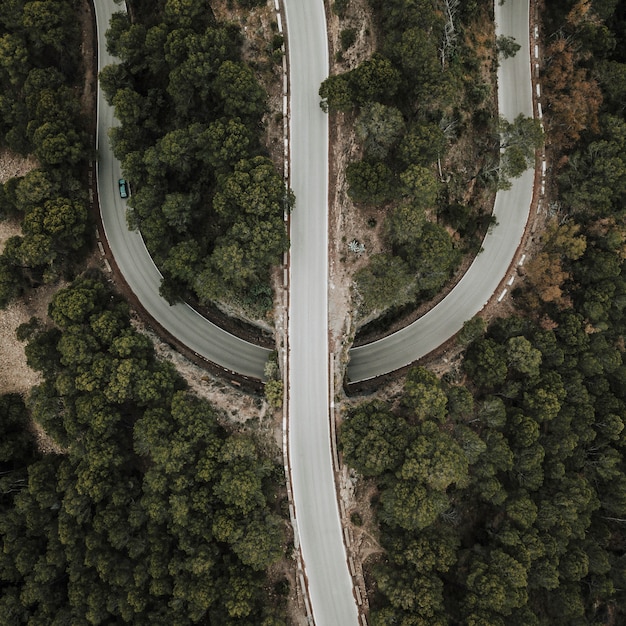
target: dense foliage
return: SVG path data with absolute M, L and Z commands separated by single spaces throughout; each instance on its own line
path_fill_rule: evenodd
M 171 0 L 136 12 L 134 23 L 123 13 L 114 14 L 107 36 L 108 48 L 122 63 L 104 68 L 100 80 L 121 124 L 110 132 L 114 153 L 122 161 L 124 174 L 131 182 L 133 194 L 129 200 L 131 222 L 141 230 L 150 251 L 164 276 L 162 292 L 169 300 L 190 296 L 203 301 L 237 301 L 257 312 L 272 305 L 269 268 L 279 261 L 288 244 L 282 214 L 291 201 L 282 179 L 260 145 L 261 119 L 266 110 L 265 95 L 251 68 L 241 60 L 242 37 L 236 26 L 217 22 L 205 0 L 192 0 L 182 3 Z
M 389 317 L 418 301 L 431 298 L 450 277 L 464 252 L 476 252 L 490 222 L 487 207 L 489 195 L 497 185 L 506 186 L 508 179 L 518 174 L 520 163 L 525 166 L 528 149 L 533 160 L 536 134 L 514 131 L 534 125 L 525 120 L 499 129 L 491 85 L 497 59 L 495 42 L 491 43 L 492 4 L 488 2 L 433 2 L 429 0 L 370 0 L 379 44 L 376 52 L 351 70 L 330 76 L 321 86 L 322 107 L 331 111 L 343 111 L 354 117 L 356 133 L 362 148 L 362 157 L 348 165 L 346 172 L 350 198 L 370 214 L 378 207 L 386 209 L 386 253 L 372 256 L 370 265 L 355 275 L 360 314 L 371 319 L 390 308 Z M 347 23 L 351 23 L 350 1 L 334 2 L 334 11 Z M 350 47 L 353 38 L 350 29 L 343 29 L 342 47 Z M 499 159 L 500 146 L 508 158 Z M 514 48 L 515 42 L 509 42 L 507 49 Z
M 373 603 L 372 624 L 457 624 L 620 624 L 626 620 L 624 529 L 626 518 L 626 358 L 623 339 L 626 334 L 626 216 L 621 178 L 624 108 L 610 93 L 619 91 L 619 84 L 605 85 L 607 67 L 616 76 L 625 75 L 626 15 L 618 3 L 581 1 L 552 4 L 547 17 L 550 24 L 574 54 L 572 70 L 592 93 L 600 85 L 607 94 L 603 101 L 587 101 L 588 116 L 578 129 L 563 124 L 564 109 L 554 104 L 546 121 L 555 136 L 566 132 L 562 147 L 574 146 L 573 152 L 554 159 L 560 182 L 559 220 L 551 221 L 543 235 L 544 249 L 529 263 L 527 281 L 515 293 L 521 316 L 495 320 L 487 329 L 479 319 L 467 324 L 459 338 L 466 347 L 462 368 L 440 379 L 422 368 L 407 375 L 403 393 L 394 405 L 375 401 L 354 409 L 344 424 L 341 439 L 346 460 L 360 472 L 375 479 L 379 489 L 377 512 L 385 557 L 372 568 L 378 591 Z M 557 55 L 548 59 L 545 72 L 557 84 L 564 65 Z M 551 92 L 547 97 L 553 104 L 566 96 Z
M 376 401 L 361 405 L 350 414 L 340 435 L 346 460 L 363 475 L 375 477 L 379 488 L 378 516 L 385 559 L 373 568 L 379 592 L 374 602 L 372 624 L 520 624 L 560 623 L 575 624 L 605 623 L 609 615 L 623 618 L 625 562 L 623 555 L 623 523 L 626 518 L 626 475 L 624 425 L 626 410 L 626 365 L 621 341 L 625 331 L 624 298 L 605 307 L 611 322 L 607 329 L 590 328 L 581 304 L 555 315 L 549 330 L 521 317 L 498 320 L 468 347 L 463 366 L 468 378 L 467 387 L 440 381 L 434 374 L 419 368 L 409 373 L 398 406 Z M 605 250 L 606 256 L 621 265 L 616 250 Z M 626 282 L 621 277 L 613 283 L 626 294 Z
M 8 240 L 0 257 L 0 308 L 28 287 L 52 281 L 62 274 L 71 273 L 80 262 L 86 249 L 88 228 L 88 198 L 84 167 L 89 156 L 78 94 L 82 88 L 79 24 L 75 16 L 79 3 L 74 0 L 50 0 L 46 2 L 34 1 L 0 2 L 0 144 L 23 155 L 34 154 L 40 166 L 23 177 L 11 179 L 0 188 L 0 219 L 16 215 L 22 222 L 22 235 Z
M 252 437 L 242 432 L 228 433 L 221 427 L 211 406 L 188 392 L 172 366 L 156 359 L 150 341 L 130 326 L 127 305 L 114 296 L 97 276 L 84 276 L 56 295 L 49 309 L 54 325 L 45 329 L 37 319 L 19 329 L 21 338 L 29 338 L 26 350 L 29 364 L 42 373 L 44 381 L 32 391 L 28 404 L 32 417 L 52 438 L 60 452 L 43 456 L 37 452 L 26 424 L 28 412 L 19 398 L 7 395 L 0 400 L 1 457 L 0 462 L 1 495 L 0 614 L 6 624 L 189 624 L 193 623 L 282 625 L 280 597 L 271 596 L 265 570 L 284 554 L 284 521 L 268 505 L 275 497 L 271 486 L 283 471 L 263 455 Z

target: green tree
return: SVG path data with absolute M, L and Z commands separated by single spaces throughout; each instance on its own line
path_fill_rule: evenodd
M 50 47 L 58 54 L 67 53 L 68 48 L 74 52 L 74 46 L 68 46 L 68 40 L 70 36 L 76 37 L 77 31 L 76 22 L 73 18 L 70 7 L 67 3 L 51 0 L 46 1 L 32 1 L 24 4 L 23 25 L 31 37 L 35 47 Z
M 84 156 L 85 152 L 84 139 L 78 131 L 61 122 L 45 122 L 34 131 L 32 139 L 36 156 L 43 162 L 49 165 L 76 165 Z
M 626 162 L 624 158 L 624 146 L 626 146 L 626 122 L 618 117 L 607 116 L 602 119 L 602 135 L 595 141 L 590 142 L 587 148 L 577 151 L 571 158 L 560 179 L 563 200 L 576 212 L 586 213 L 591 207 L 595 213 L 605 216 L 609 214 L 612 208 L 620 203 L 626 193 Z
M 199 200 L 198 196 L 194 194 L 175 192 L 166 195 L 162 208 L 163 214 L 170 226 L 180 233 L 186 232 L 190 225 Z
M 374 401 L 359 406 L 349 413 L 342 426 L 340 437 L 341 446 L 347 462 L 365 476 L 379 476 L 398 467 L 403 457 L 403 452 L 411 433 L 404 419 L 393 414 L 382 401 Z
M 265 383 L 264 391 L 266 399 L 272 408 L 279 409 L 283 407 L 284 391 L 283 380 L 270 380 Z
M 230 117 L 239 117 L 246 120 L 256 120 L 264 112 L 265 104 L 265 95 L 261 87 L 258 83 L 251 68 L 244 64 L 226 60 L 220 67 L 213 85 L 222 100 L 225 114 Z
M 467 350 L 463 366 L 472 379 L 474 383 L 481 387 L 492 389 L 502 384 L 507 376 L 508 370 L 506 363 L 506 354 L 504 348 L 493 340 L 488 338 L 473 343 Z
M 483 337 L 486 330 L 486 323 L 483 317 L 476 316 L 464 323 L 462 328 L 457 335 L 457 341 L 463 346 L 467 346 Z
M 40 169 L 33 169 L 20 179 L 16 188 L 16 194 L 17 208 L 25 213 L 37 206 L 41 206 L 47 200 L 59 196 L 59 186 L 52 179 L 50 173 Z
M 433 524 L 439 515 L 449 507 L 449 501 L 445 493 L 440 491 L 430 491 L 421 485 L 402 480 L 398 480 L 381 494 L 381 504 L 380 517 L 385 523 L 411 531 L 421 530 Z
M 392 209 L 386 221 L 386 227 L 392 244 L 400 246 L 409 245 L 415 245 L 419 240 L 426 222 L 426 214 L 420 203 L 412 202 L 403 202 Z
M 202 142 L 200 156 L 203 162 L 219 171 L 233 168 L 238 162 L 245 158 L 252 143 L 253 139 L 248 127 L 237 118 L 224 118 L 213 121 L 202 136 Z
M 418 94 L 425 94 L 440 82 L 441 66 L 435 38 L 425 28 L 407 28 L 402 34 L 398 47 L 395 51 L 397 54 L 404 72 L 414 83 L 414 88 Z
M 384 254 L 378 254 L 372 256 L 368 265 L 355 273 L 356 288 L 360 302 L 359 306 L 364 315 L 376 311 L 381 311 L 389 307 L 402 305 L 412 300 L 414 293 L 413 279 L 406 264 L 401 258 Z
M 332 75 L 324 80 L 319 89 L 320 103 L 321 108 L 326 112 L 331 111 L 346 111 L 351 109 L 354 105 L 354 99 L 347 76 L 345 75 Z
M 448 232 L 441 226 L 429 222 L 424 225 L 422 235 L 412 248 L 407 245 L 400 252 L 403 257 L 416 272 L 418 290 L 427 295 L 433 295 L 445 282 L 450 276 L 458 261 L 459 255 Z
M 0 38 L 0 67 L 10 83 L 15 86 L 22 83 L 26 77 L 30 66 L 27 48 L 22 38 L 16 34 L 5 33 Z
M 369 158 L 377 160 L 383 160 L 401 136 L 404 129 L 404 120 L 402 114 L 397 108 L 384 105 L 377 102 L 368 102 L 362 108 L 356 122 L 356 134 L 362 142 L 366 153 Z
M 500 170 L 499 185 L 505 188 L 510 185 L 510 178 L 519 177 L 523 172 L 534 164 L 536 151 L 543 145 L 543 132 L 538 119 L 528 118 L 521 114 L 512 123 L 500 117 L 499 129 L 500 137 Z
M 440 381 L 434 373 L 422 367 L 417 367 L 410 370 L 405 381 L 402 405 L 410 410 L 411 414 L 415 415 L 420 422 L 428 419 L 443 422 L 446 416 L 447 397 L 441 386 Z
M 405 460 L 398 473 L 402 479 L 409 482 L 416 481 L 425 485 L 430 489 L 438 491 L 445 491 L 453 482 L 462 487 L 467 482 L 468 474 L 468 464 L 466 455 L 456 441 L 439 429 L 435 422 L 427 421 L 420 426 L 420 434 L 406 451 Z
M 412 197 L 413 202 L 424 208 L 432 208 L 435 203 L 439 189 L 439 185 L 437 180 L 433 174 L 428 168 L 418 165 L 410 165 L 400 176 L 404 191 L 408 195 Z
M 526 602 L 528 597 L 526 588 L 527 582 L 527 572 L 521 563 L 511 556 L 501 550 L 495 550 L 489 554 L 488 559 L 484 561 L 478 557 L 473 562 L 466 582 L 469 593 L 467 597 L 467 605 L 470 610 L 482 610 L 504 616 L 510 615 L 514 609 L 523 606 Z
M 523 336 L 511 337 L 506 344 L 506 350 L 508 366 L 522 374 L 532 377 L 539 376 L 539 370 L 542 360 L 541 352 L 532 346 L 531 342 Z
M 21 294 L 25 286 L 22 274 L 4 254 L 0 256 L 0 309 L 5 307 L 13 300 Z
M 369 101 L 389 101 L 393 99 L 400 85 L 401 79 L 399 73 L 390 60 L 377 53 L 349 73 L 348 78 L 355 102 L 362 105 Z
M 416 165 L 420 165 L 426 167 L 443 155 L 446 143 L 445 136 L 439 125 L 434 123 L 421 123 L 412 125 L 401 139 L 398 150 L 400 158 L 405 166 Z
M 381 161 L 373 161 L 363 160 L 348 164 L 346 171 L 346 176 L 349 186 L 349 195 L 356 203 L 371 204 L 375 205 L 385 203 L 393 198 L 395 194 L 393 173 L 389 167 Z
M 504 59 L 507 59 L 515 56 L 515 55 L 521 48 L 520 44 L 517 43 L 514 37 L 502 35 L 496 39 L 496 45 L 498 53 L 502 55 Z

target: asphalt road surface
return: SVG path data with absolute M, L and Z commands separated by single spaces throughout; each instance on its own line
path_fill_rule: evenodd
M 319 86 L 328 74 L 328 48 L 323 0 L 285 0 L 289 49 L 291 92 L 290 148 L 291 152 L 291 185 L 296 195 L 296 206 L 291 217 L 290 308 L 289 319 L 289 449 L 294 499 L 302 554 L 309 587 L 309 595 L 316 626 L 357 626 L 358 615 L 347 563 L 337 502 L 330 446 L 328 317 L 327 297 L 328 285 L 328 117 L 320 110 Z
M 122 176 L 119 162 L 113 157 L 108 137 L 108 129 L 116 124 L 112 107 L 107 104 L 98 86 L 97 169 L 97 180 L 101 215 L 105 234 L 116 262 L 124 278 L 148 314 L 169 333 L 189 348 L 204 358 L 226 369 L 243 375 L 263 379 L 264 366 L 271 351 L 235 337 L 208 321 L 188 305 L 181 303 L 171 306 L 159 294 L 161 275 L 147 251 L 143 240 L 139 232 L 129 230 L 126 222 L 126 201 L 119 197 L 118 181 Z M 105 35 L 112 13 L 124 10 L 124 4 L 117 5 L 111 0 L 94 0 L 98 37 L 98 69 L 118 61 L 109 55 L 106 49 Z
M 529 169 L 519 178 L 514 180 L 511 189 L 498 192 L 495 199 L 494 212 L 497 222 L 483 242 L 483 249 L 459 283 L 439 304 L 411 325 L 378 341 L 351 349 L 347 378 L 352 382 L 367 380 L 399 369 L 425 356 L 457 333 L 464 323 L 480 311 L 491 297 L 506 274 L 521 240 L 529 214 L 533 191 L 534 169 Z M 521 48 L 513 58 L 501 59 L 498 75 L 498 98 L 500 114 L 512 121 L 521 113 L 529 117 L 533 116 L 529 37 L 529 0 L 507 0 L 502 4 L 495 0 L 496 28 L 498 35 L 514 36 Z

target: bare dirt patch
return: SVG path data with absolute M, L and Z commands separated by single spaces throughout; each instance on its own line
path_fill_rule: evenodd
M 48 435 L 38 423 L 31 419 L 28 425 L 28 428 L 34 438 L 37 450 L 42 454 L 57 454 L 55 455 L 67 454 L 67 451 L 61 447 Z
M 37 168 L 39 164 L 36 158 L 30 155 L 27 157 L 20 155 L 6 148 L 0 148 L 0 183 L 4 184 L 11 178 L 23 176 L 33 169 Z
M 46 318 L 48 304 L 58 287 L 45 286 L 34 290 L 26 296 L 10 304 L 7 308 L 0 312 L 0 393 L 16 393 L 24 395 L 35 385 L 41 382 L 41 376 L 28 367 L 24 351 L 24 345 L 16 338 L 16 330 L 18 326 L 29 321 L 34 316 L 44 319 Z
M 269 425 L 274 419 L 273 413 L 264 398 L 259 395 L 254 395 L 243 392 L 226 383 L 190 361 L 166 343 L 136 315 L 133 315 L 133 325 L 135 329 L 149 337 L 154 344 L 157 355 L 162 359 L 170 362 L 187 382 L 190 388 L 195 394 L 211 403 L 221 414 L 223 421 L 231 425 L 240 426 L 251 420 L 258 419 L 259 423 Z
M 367 255 L 382 251 L 384 246 L 382 232 L 383 216 L 377 211 L 368 212 L 357 208 L 347 195 L 348 186 L 345 176 L 346 165 L 361 157 L 361 149 L 354 130 L 354 115 L 339 113 L 330 116 L 329 196 L 329 338 L 331 350 L 343 365 L 347 359 L 347 352 L 354 337 L 353 274 L 367 264 Z M 350 70 L 371 56 L 376 48 L 376 30 L 367 0 L 352 0 L 344 18 L 340 18 L 332 11 L 331 2 L 326 1 L 326 9 L 330 54 L 330 73 L 335 74 Z M 346 50 L 341 49 L 341 31 L 352 28 L 356 35 L 354 44 Z M 366 254 L 356 254 L 349 251 L 348 245 L 353 238 L 365 245 Z M 340 385 L 343 374 L 342 367 L 337 370 Z
M 11 393 L 26 394 L 32 386 L 40 381 L 39 375 L 27 366 L 22 343 L 18 341 L 15 332 L 19 325 L 29 321 L 32 316 L 46 315 L 48 304 L 54 290 L 47 287 L 33 291 L 27 298 L 14 302 L 0 312 L 0 393 Z M 3 148 L 0 152 L 0 184 L 12 178 L 22 176 L 39 165 L 34 157 L 24 157 Z M 9 238 L 21 235 L 21 227 L 18 219 L 0 220 L 0 250 L 4 250 L 4 245 Z

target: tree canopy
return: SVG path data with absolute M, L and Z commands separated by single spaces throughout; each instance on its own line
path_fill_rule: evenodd
M 5 2 L 0 9 L 0 144 L 23 155 L 33 154 L 39 166 L 23 176 L 8 180 L 0 189 L 0 219 L 11 215 L 22 221 L 22 234 L 8 241 L 0 257 L 0 308 L 30 287 L 57 280 L 62 275 L 69 277 L 75 274 L 88 248 L 89 226 L 86 163 L 93 156 L 87 148 L 86 125 L 81 113 L 80 92 L 83 86 L 83 72 L 81 68 L 80 31 L 72 0 L 48 0 L 50 1 Z
M 61 619 L 73 623 L 156 623 L 285 624 L 280 599 L 268 597 L 267 568 L 283 556 L 285 524 L 273 504 L 277 468 L 250 434 L 225 430 L 214 407 L 190 393 L 171 364 L 157 359 L 149 339 L 132 328 L 127 305 L 111 293 L 99 276 L 87 274 L 56 294 L 50 306 L 51 326 L 35 321 L 20 328 L 19 338 L 27 340 L 26 352 L 29 364 L 42 373 L 44 381 L 32 391 L 26 405 L 15 395 L 0 398 L 2 508 L 1 537 L 3 547 L 1 613 L 13 623 L 52 623 Z M 32 417 L 53 440 L 59 452 L 43 455 L 37 449 L 27 423 Z
M 122 124 L 110 133 L 114 152 L 121 161 L 125 176 L 133 183 L 133 194 L 129 199 L 129 222 L 139 228 L 163 276 L 162 292 L 172 301 L 186 296 L 201 302 L 234 302 L 254 317 L 266 313 L 267 298 L 254 298 L 251 293 L 270 290 L 269 269 L 281 259 L 289 244 L 282 216 L 292 201 L 281 177 L 261 146 L 262 117 L 266 112 L 266 96 L 251 66 L 242 60 L 242 35 L 234 25 L 218 22 L 206 2 L 166 2 L 164 11 L 154 16 L 141 9 L 132 21 L 124 14 L 114 14 L 107 36 L 108 48 L 121 59 L 120 65 L 107 67 L 101 72 L 101 83 Z
M 464 253 L 475 253 L 488 225 L 482 206 L 488 189 L 497 186 L 497 180 L 483 175 L 490 162 L 499 163 L 497 116 L 490 94 L 496 71 L 489 78 L 479 69 L 486 55 L 495 52 L 484 47 L 475 35 L 491 17 L 488 3 L 445 3 L 446 10 L 429 1 L 394 0 L 390 2 L 369 1 L 376 30 L 376 49 L 367 57 L 328 77 L 319 88 L 320 104 L 328 113 L 342 112 L 347 123 L 353 123 L 360 146 L 357 158 L 348 164 L 345 172 L 349 199 L 369 213 L 378 210 L 385 220 L 385 249 L 369 258 L 372 267 L 358 272 L 355 293 L 362 324 L 384 325 L 431 297 L 446 283 Z M 527 161 L 527 148 L 519 141 L 509 147 L 506 168 L 495 167 L 494 172 L 514 176 Z M 346 1 L 332 6 L 340 22 L 350 26 L 358 20 L 357 9 Z M 383 264 L 387 259 L 394 266 L 393 288 L 382 289 Z M 348 28 L 342 31 L 354 38 L 361 36 Z M 471 156 L 463 145 L 477 145 Z M 338 55 L 339 68 L 344 57 Z

